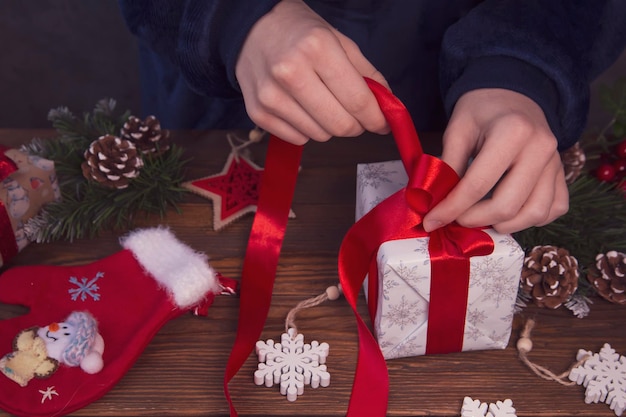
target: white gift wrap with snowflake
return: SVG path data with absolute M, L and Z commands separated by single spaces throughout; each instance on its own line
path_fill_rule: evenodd
M 30 242 L 25 229 L 26 221 L 37 214 L 45 203 L 60 199 L 60 192 L 53 161 L 34 155 L 29 155 L 16 149 L 9 149 L 0 145 L 0 180 L 2 184 L 0 191 L 0 266 L 4 265 Z
M 364 283 L 366 297 L 370 306 L 370 312 L 375 311 L 373 321 L 374 332 L 384 357 L 388 359 L 422 355 L 426 354 L 431 277 L 431 265 L 428 247 L 429 237 L 423 237 L 384 242 L 377 252 L 378 283 Z M 468 295 L 462 346 L 463 351 L 506 348 L 511 333 L 515 302 L 524 255 L 523 251 L 514 239 L 509 235 L 500 234 L 491 229 L 484 229 L 494 242 L 494 251 L 488 256 L 474 256 L 469 259 L 470 269 Z M 379 163 L 359 164 L 357 168 L 357 191 L 356 214 L 357 220 L 387 197 L 406 186 L 408 178 L 400 160 Z M 370 291 L 378 296 L 373 300 Z

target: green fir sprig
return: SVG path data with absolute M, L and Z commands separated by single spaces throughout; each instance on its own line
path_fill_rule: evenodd
M 553 245 L 567 249 L 578 261 L 583 270 L 593 263 L 596 255 L 611 250 L 626 252 L 626 200 L 622 191 L 617 188 L 615 184 L 602 182 L 588 174 L 581 176 L 569 186 L 570 200 L 569 212 L 546 226 L 534 227 L 518 232 L 514 236 L 522 248 L 527 251 L 538 245 Z
M 94 237 L 106 230 L 126 230 L 132 227 L 139 213 L 146 215 L 157 214 L 163 217 L 170 208 L 178 210 L 178 204 L 187 191 L 179 185 L 183 182 L 183 150 L 172 143 L 169 150 L 159 155 L 142 155 L 144 164 L 139 175 L 131 181 L 127 188 L 113 190 L 83 176 L 81 165 L 85 160 L 84 153 L 91 143 L 99 137 L 108 134 L 119 135 L 120 129 L 131 113 L 115 114 L 115 100 L 100 100 L 91 113 L 85 113 L 82 118 L 77 117 L 66 108 L 51 109 L 48 117 L 59 136 L 53 139 L 34 139 L 22 148 L 25 152 L 38 155 L 54 162 L 61 194 L 61 200 L 46 204 L 37 215 L 30 219 L 24 227 L 30 239 L 39 242 L 44 242 Z

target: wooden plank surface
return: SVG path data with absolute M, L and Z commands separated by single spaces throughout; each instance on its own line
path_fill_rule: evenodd
M 530 359 L 559 373 L 573 362 L 579 347 L 596 352 L 607 342 L 621 354 L 626 353 L 626 309 L 595 298 L 590 316 L 579 320 L 566 310 L 551 311 L 530 307 L 515 317 L 512 337 L 506 349 L 409 358 L 387 361 L 391 383 L 388 416 L 458 416 L 465 395 L 488 403 L 511 398 L 520 416 L 613 416 L 606 404 L 588 405 L 584 404 L 584 387 L 563 385 L 540 379 L 520 362 L 514 347 L 524 321 L 530 316 L 538 322 L 533 333 L 534 346 Z M 367 135 L 356 139 L 335 139 L 326 144 L 311 143 L 306 146 L 293 205 L 297 218 L 289 222 L 279 266 L 271 308 L 262 338 L 280 339 L 287 312 L 300 301 L 323 292 L 326 287 L 337 282 L 336 257 L 342 238 L 354 220 L 356 163 L 397 159 L 398 155 L 391 138 Z M 223 371 L 235 336 L 239 302 L 237 297 L 219 296 L 210 310 L 208 317 L 183 316 L 169 322 L 158 333 L 135 364 L 114 388 L 101 399 L 73 415 L 82 416 L 228 416 L 228 408 L 222 391 Z M 305 386 L 305 393 L 292 404 L 279 394 L 278 388 L 255 387 L 252 378 L 257 363 L 253 354 L 229 386 L 240 416 L 345 416 L 356 362 L 357 340 L 356 326 L 352 311 L 343 299 L 300 312 L 296 321 L 307 342 L 314 340 L 331 344 L 327 363 L 331 376 L 331 387 L 315 389 Z M 165 218 L 140 218 L 139 226 L 168 225 L 183 242 L 209 255 L 211 264 L 224 275 L 238 279 L 253 215 L 243 218 L 217 233 L 211 229 L 212 208 L 209 200 L 190 194 L 180 206 L 180 213 L 172 212 Z M 106 233 L 96 239 L 28 245 L 10 265 L 54 264 L 59 265 L 80 264 L 100 259 L 119 250 L 118 233 Z M 188 163 L 186 175 L 190 180 L 221 171 L 229 149 L 223 132 L 176 132 L 174 136 L 192 160 Z M 53 131 L 0 130 L 0 145 L 15 146 L 36 137 L 54 136 Z M 0 320 L 23 313 L 23 308 L 0 304 Z M 431 153 L 437 153 L 437 135 L 424 135 L 423 141 Z M 255 161 L 263 166 L 264 145 L 255 145 L 252 150 Z M 367 318 L 365 304 L 361 296 L 360 311 Z

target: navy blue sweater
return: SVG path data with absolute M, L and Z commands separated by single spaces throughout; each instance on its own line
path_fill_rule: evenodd
M 339 30 L 357 43 L 366 57 L 381 71 L 396 94 L 409 109 L 418 130 L 442 130 L 459 96 L 472 89 L 488 87 L 507 88 L 527 95 L 542 107 L 562 150 L 578 139 L 585 125 L 588 110 L 590 83 L 619 56 L 626 44 L 626 0 L 441 0 L 310 0 L 306 3 Z M 242 128 L 251 126 L 235 76 L 235 65 L 244 40 L 252 25 L 276 4 L 277 0 L 119 0 L 122 12 L 129 28 L 140 40 L 143 113 L 157 115 L 165 128 Z

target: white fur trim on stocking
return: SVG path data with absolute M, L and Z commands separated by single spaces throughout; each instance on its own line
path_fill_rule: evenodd
M 201 301 L 208 292 L 219 293 L 220 289 L 216 273 L 209 265 L 208 258 L 205 254 L 197 252 L 176 238 L 170 230 L 164 227 L 141 229 L 132 232 L 120 240 L 121 245 L 132 252 L 139 263 L 164 287 L 170 292 L 175 303 L 181 308 L 187 308 Z

